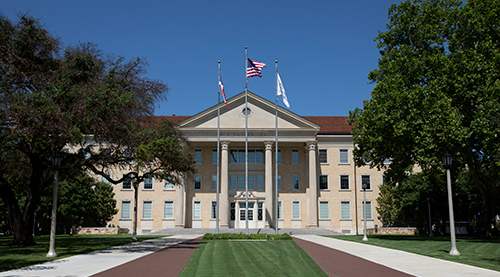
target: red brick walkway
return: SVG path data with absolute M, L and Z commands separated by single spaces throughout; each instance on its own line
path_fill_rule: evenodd
M 178 276 L 201 241 L 201 237 L 196 239 L 187 241 L 140 258 L 92 276 L 95 277 L 111 277 L 118 276 L 123 277 L 134 276 L 147 276 L 151 277 L 160 276 Z M 351 277 L 382 276 L 386 277 L 407 276 L 413 276 L 366 260 L 334 249 L 300 239 L 294 238 L 293 240 L 326 272 L 328 276 L 346 276 Z

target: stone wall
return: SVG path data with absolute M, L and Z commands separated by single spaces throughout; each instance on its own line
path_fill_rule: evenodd
M 94 235 L 107 234 L 115 234 L 128 233 L 129 230 L 126 228 L 112 227 L 106 228 L 108 227 L 90 227 L 86 228 L 75 228 L 72 230 L 72 234 L 90 234 Z
M 417 233 L 417 228 L 415 227 L 382 227 L 378 228 L 371 228 L 367 229 L 367 234 L 381 234 L 400 235 L 416 235 Z

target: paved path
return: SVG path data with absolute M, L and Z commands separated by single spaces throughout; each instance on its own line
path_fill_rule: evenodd
M 177 276 L 180 272 L 199 243 L 200 234 L 184 234 L 120 246 L 83 255 L 75 256 L 46 263 L 0 273 L 0 276 L 25 277 L 66 276 L 64 277 L 91 276 L 99 277 L 116 276 Z M 390 249 L 313 235 L 295 235 L 294 239 L 329 276 L 382 276 L 386 277 L 411 275 L 416 276 L 500 276 L 500 272 L 437 259 Z
M 88 276 L 104 271 L 156 252 L 171 246 L 176 245 L 185 241 L 199 237 L 201 235 L 176 235 L 174 236 L 144 241 L 97 251 L 87 254 L 74 256 L 45 263 L 4 272 L 0 272 L 0 276 L 19 277 L 54 277 L 63 276 L 67 277 Z
M 434 276 L 438 277 L 449 276 L 476 276 L 487 277 L 491 276 L 500 277 L 500 272 L 462 264 L 429 257 L 416 254 L 358 243 L 312 235 L 297 235 L 295 237 L 341 251 L 385 266 L 411 275 L 420 276 Z M 384 276 L 372 273 L 364 276 Z

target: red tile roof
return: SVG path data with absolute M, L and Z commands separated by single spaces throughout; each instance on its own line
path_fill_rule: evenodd
M 348 125 L 345 121 L 349 118 L 346 116 L 302 116 L 306 119 L 321 126 L 319 134 L 350 134 L 351 132 L 352 126 Z
M 346 116 L 304 116 L 305 119 L 310 121 L 320 126 L 321 126 L 319 134 L 350 134 L 351 132 L 352 126 L 348 125 L 345 121 L 349 118 Z M 192 116 L 178 116 L 174 115 L 172 116 L 155 116 L 155 120 L 160 120 L 160 118 L 166 118 L 172 121 L 177 124 L 191 117 Z

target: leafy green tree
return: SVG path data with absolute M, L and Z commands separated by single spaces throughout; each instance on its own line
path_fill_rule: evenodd
M 77 153 L 63 153 L 63 171 L 72 168 L 80 168 L 85 171 L 90 170 L 97 174 L 105 174 L 114 166 L 134 164 L 136 171 L 131 171 L 132 177 L 140 179 L 140 170 L 144 169 L 155 175 L 174 179 L 178 170 L 190 168 L 192 160 L 184 148 L 183 139 L 174 132 L 157 134 L 155 142 L 144 134 L 151 132 L 154 108 L 157 102 L 165 99 L 168 87 L 160 81 L 145 77 L 147 62 L 138 58 L 127 61 L 123 58 L 104 54 L 92 43 L 84 43 L 61 50 L 61 43 L 35 19 L 29 16 L 21 16 L 17 24 L 0 15 L 0 163 L 7 166 L 0 167 L 0 195 L 8 210 L 9 220 L 14 232 L 13 244 L 31 245 L 35 243 L 32 236 L 34 214 L 40 202 L 41 195 L 45 188 L 52 185 L 54 171 L 51 164 L 51 157 L 68 145 L 83 149 Z M 114 184 L 123 180 L 108 177 Z M 136 155 L 131 157 L 125 151 L 130 151 Z M 160 146 L 165 146 L 167 150 L 160 150 Z M 167 153 L 171 149 L 177 150 Z M 182 155 L 174 158 L 176 154 Z
M 59 229 L 64 230 L 64 233 L 69 233 L 72 228 L 80 226 L 87 227 L 104 227 L 117 212 L 113 189 L 110 184 L 96 181 L 95 178 L 91 177 L 77 169 L 64 172 L 60 177 L 60 181 L 58 185 L 58 199 L 57 216 Z M 45 218 L 49 218 L 52 208 L 52 187 L 47 187 L 41 201 L 38 214 L 40 214 Z
M 477 229 L 481 237 L 491 237 L 491 227 L 496 211 L 495 205 L 500 193 L 500 65 L 500 2 L 496 0 L 469 0 L 465 4 L 454 0 L 435 0 L 431 1 L 406 1 L 389 8 L 387 31 L 379 33 L 376 39 L 381 56 L 377 69 L 370 72 L 369 78 L 375 85 L 369 101 L 365 101 L 363 107 L 350 112 L 350 122 L 353 126 L 356 162 L 361 165 L 363 158 L 369 160 L 374 167 L 385 168 L 383 161 L 390 158 L 392 162 L 387 168 L 387 175 L 397 182 L 403 180 L 408 172 L 416 165 L 424 172 L 443 172 L 442 157 L 447 151 L 453 155 L 452 175 L 466 168 L 482 198 L 482 205 Z

